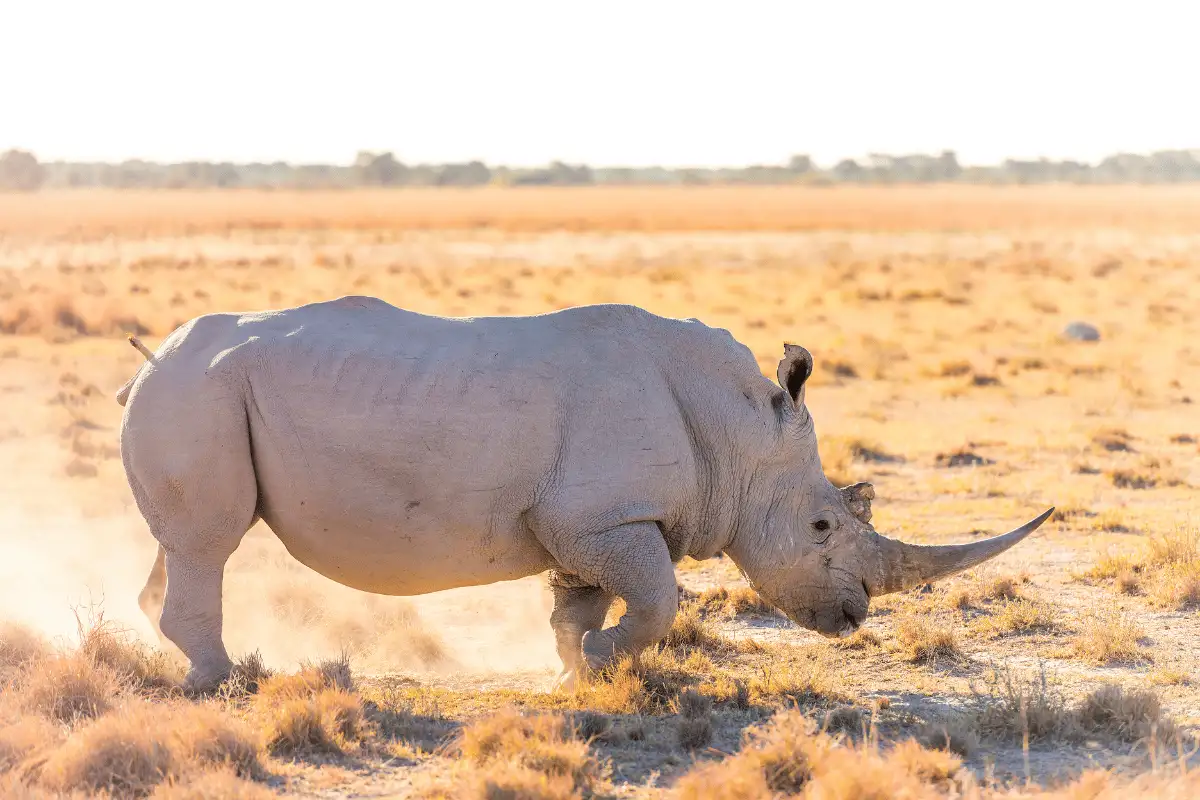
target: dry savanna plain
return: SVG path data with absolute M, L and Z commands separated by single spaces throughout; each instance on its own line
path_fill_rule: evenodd
M 18 798 L 87 797 L 772 798 L 1187 798 L 1200 791 L 1200 425 L 1200 188 L 1013 187 L 749 188 L 426 190 L 331 192 L 53 192 L 0 198 L 0 796 Z M 726 558 L 679 563 L 680 613 L 670 636 L 635 665 L 626 662 L 572 691 L 551 691 L 557 668 L 544 577 L 407 599 L 352 592 L 304 569 L 261 524 L 250 531 L 225 571 L 225 635 L 239 667 L 215 695 L 185 694 L 179 653 L 160 646 L 135 600 L 156 552 L 121 470 L 115 392 L 142 360 L 123 338 L 132 331 L 153 347 L 178 324 L 200 313 L 280 307 L 366 293 L 416 311 L 465 316 L 538 313 L 586 303 L 623 302 L 729 329 L 773 376 L 785 340 L 807 346 L 817 362 L 808 393 L 826 473 L 837 483 L 874 482 L 876 529 L 914 543 L 964 542 L 1011 528 L 1053 505 L 1058 511 L 1035 536 L 978 570 L 874 602 L 865 626 L 849 640 L 828 640 L 795 627 L 756 597 Z M 1073 320 L 1095 325 L 1099 342 L 1062 336 Z

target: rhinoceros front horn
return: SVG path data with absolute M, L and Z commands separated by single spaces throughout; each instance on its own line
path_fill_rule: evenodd
M 1034 532 L 1055 511 L 1052 507 L 1034 519 L 1007 533 L 977 542 L 957 545 L 925 546 L 909 544 L 879 535 L 880 572 L 878 580 L 870 588 L 871 595 L 880 595 L 901 591 L 948 576 L 975 566 L 1004 552 Z

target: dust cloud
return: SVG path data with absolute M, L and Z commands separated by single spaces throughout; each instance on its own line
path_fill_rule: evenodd
M 261 522 L 247 535 L 225 569 L 225 642 L 234 659 L 257 650 L 270 667 L 290 669 L 302 663 L 347 653 L 358 671 L 365 673 L 417 672 L 449 675 L 497 672 L 552 672 L 558 665 L 548 621 L 551 599 L 541 577 L 408 598 L 387 597 L 360 592 L 328 580 L 296 562 Z M 75 509 L 71 497 L 81 492 L 120 491 L 124 486 L 99 487 L 100 478 L 47 480 L 35 504 L 11 495 L 4 499 L 0 519 L 0 620 L 27 626 L 67 647 L 77 641 L 77 612 L 85 618 L 97 612 L 148 643 L 159 643 L 136 601 L 154 559 L 156 545 L 136 511 L 97 517 Z M 49 496 L 61 510 L 46 508 Z

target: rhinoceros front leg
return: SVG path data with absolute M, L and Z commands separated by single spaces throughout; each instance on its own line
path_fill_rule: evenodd
M 625 600 L 626 610 L 616 626 L 599 630 L 601 622 L 583 632 L 582 653 L 589 669 L 600 669 L 625 655 L 637 656 L 647 647 L 661 640 L 669 632 L 677 610 L 678 598 L 674 569 L 664 538 L 658 526 L 648 521 L 624 525 L 599 533 L 573 537 L 567 546 L 560 548 L 560 562 L 564 570 L 580 577 L 582 581 Z
M 578 577 L 555 572 L 551 576 L 550 585 L 554 598 L 554 607 L 550 620 L 556 639 L 556 648 L 563 665 L 563 670 L 558 680 L 558 686 L 569 689 L 574 687 L 583 665 L 582 642 L 585 633 L 602 627 L 615 595 L 597 586 L 578 585 Z

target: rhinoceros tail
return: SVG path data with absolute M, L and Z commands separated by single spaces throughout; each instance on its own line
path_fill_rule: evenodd
M 126 405 L 128 398 L 133 386 L 141 372 L 144 365 L 140 365 L 138 369 L 135 373 L 117 392 L 115 397 L 118 404 L 123 407 Z M 130 344 L 141 353 L 148 362 L 154 362 L 156 359 L 154 353 L 148 348 L 133 334 L 127 334 L 127 338 Z
M 155 354 L 148 348 L 133 334 L 127 334 L 127 338 L 130 344 L 144 356 L 147 361 L 155 361 Z

